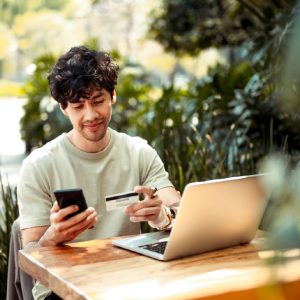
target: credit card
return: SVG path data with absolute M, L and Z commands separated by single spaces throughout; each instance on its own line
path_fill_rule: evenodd
M 135 192 L 126 192 L 124 193 L 120 193 L 112 195 L 106 196 L 106 207 L 107 211 L 113 211 L 111 210 L 121 209 L 126 207 L 139 201 L 139 194 Z

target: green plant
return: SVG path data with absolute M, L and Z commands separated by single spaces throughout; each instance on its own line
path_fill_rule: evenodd
M 269 174 L 264 178 L 263 182 L 270 195 L 270 199 L 261 224 L 260 228 L 272 233 L 268 240 L 269 244 L 272 249 L 285 249 L 300 248 L 300 221 L 299 216 L 300 208 L 299 204 L 300 194 L 299 184 L 298 184 L 300 173 L 300 165 L 299 163 L 295 165 L 288 156 L 277 153 L 266 157 L 262 162 L 260 168 L 262 173 Z M 285 259 L 284 254 L 281 258 L 279 254 L 275 259 Z
M 235 54 L 235 60 L 229 60 L 229 65 L 219 65 L 211 69 L 203 79 L 190 80 L 185 87 L 178 87 L 172 83 L 161 88 L 153 85 L 144 88 L 143 92 L 126 99 L 123 95 L 124 89 L 120 90 L 122 108 L 119 120 L 128 119 L 121 126 L 122 130 L 144 137 L 157 149 L 176 187 L 181 190 L 187 182 L 243 174 L 257 173 L 257 162 L 271 151 L 281 150 L 291 154 L 295 160 L 299 157 L 300 149 L 298 110 L 282 111 L 278 105 L 278 99 L 282 96 L 275 80 L 282 69 L 282 62 L 288 39 L 293 30 L 294 18 L 297 8 L 294 1 L 271 2 L 235 1 L 173 1 L 165 0 L 152 23 L 151 31 L 167 50 L 179 54 L 194 54 L 200 50 L 214 45 L 217 47 L 230 46 L 230 53 Z M 138 77 L 132 77 L 129 86 L 135 91 L 142 86 Z M 150 95 L 156 89 L 161 90 L 161 95 L 153 100 Z M 288 89 L 293 91 L 293 87 L 288 84 Z M 170 26 L 169 30 L 164 30 L 165 26 Z M 176 18 L 176 22 L 167 21 Z M 125 114 L 129 108 L 131 114 Z
M 47 78 L 48 72 L 51 67 L 55 62 L 55 55 L 45 54 L 34 61 L 36 68 L 31 78 L 24 84 L 24 90 L 27 97 L 27 102 L 24 106 L 24 115 L 21 120 L 21 132 L 22 138 L 25 142 L 26 146 L 26 152 L 29 153 L 35 148 L 41 146 L 63 132 L 71 129 L 71 125 L 61 112 L 59 108 L 50 97 Z
M 207 76 L 201 81 L 195 80 L 189 82 L 186 86 L 178 87 L 171 85 L 161 88 L 149 85 L 145 79 L 140 84 L 140 77 L 136 76 L 126 77 L 125 81 L 121 80 L 118 89 L 118 99 L 117 116 L 115 109 L 112 121 L 119 125 L 118 129 L 141 136 L 149 141 L 158 152 L 163 161 L 173 183 L 181 191 L 188 182 L 256 172 L 256 163 L 269 149 L 269 134 L 265 139 L 267 128 L 261 128 L 256 122 L 263 108 L 255 103 L 249 95 L 255 89 L 257 96 L 262 94 L 258 92 L 260 87 L 253 79 L 248 81 L 254 72 L 250 64 L 246 63 L 229 66 L 218 66 L 210 70 Z M 151 97 L 155 90 L 158 96 L 155 98 Z
M 196 54 L 200 51 L 212 47 L 218 48 L 226 46 L 233 47 L 237 49 L 242 46 L 244 51 L 251 49 L 255 51 L 247 54 L 254 54 L 259 59 L 263 53 L 267 52 L 275 46 L 275 49 L 279 46 L 277 38 L 282 38 L 287 31 L 286 23 L 290 21 L 290 12 L 297 2 L 284 0 L 280 1 L 227 0 L 162 0 L 159 7 L 152 12 L 152 19 L 149 32 L 152 37 L 162 44 L 166 50 L 180 55 L 185 54 Z M 231 55 L 235 56 L 235 51 L 231 51 Z
M 11 228 L 14 221 L 18 216 L 18 208 L 17 201 L 16 188 L 11 186 L 7 183 L 4 183 L 0 173 L 0 299 L 5 299 L 6 295 L 7 273 L 8 262 L 9 252 L 9 247 L 11 232 Z
M 293 11 L 289 10 L 291 6 L 284 1 L 281 5 L 269 4 L 272 17 L 269 21 L 264 18 L 256 20 L 257 9 L 253 10 L 247 6 L 248 1 L 233 1 L 243 6 L 243 17 L 250 10 L 255 21 L 251 26 L 256 29 L 262 25 L 263 31 L 256 30 L 253 37 L 242 27 L 243 37 L 238 41 L 243 42 L 239 61 L 226 65 L 219 65 L 209 70 L 208 75 L 201 79 L 189 79 L 185 86 L 176 86 L 176 81 L 163 85 L 159 84 L 154 75 L 147 73 L 143 67 L 115 53 L 122 68 L 117 88 L 117 102 L 114 108 L 111 125 L 115 129 L 145 138 L 157 150 L 163 161 L 173 183 L 181 192 L 187 182 L 237 175 L 249 174 L 257 172 L 256 163 L 271 150 L 282 149 L 291 153 L 297 158 L 300 148 L 298 114 L 288 113 L 280 111 L 277 105 L 278 91 L 274 79 L 280 70 L 281 52 L 291 29 Z M 61 113 L 51 105 L 46 79 L 46 72 L 55 58 L 44 56 L 36 61 L 37 68 L 32 79 L 27 84 L 27 92 L 29 99 L 22 122 L 23 137 L 27 143 L 27 152 L 43 144 L 66 129 L 68 124 Z M 218 20 L 229 22 L 230 18 L 235 19 L 232 15 L 216 17 L 214 25 L 218 26 Z M 195 1 L 176 1 L 176 5 L 200 5 Z M 232 35 L 239 31 L 230 25 Z M 197 25 L 202 21 L 196 18 Z M 217 3 L 211 0 L 209 5 Z M 172 5 L 173 1 L 165 1 Z M 265 10 L 261 14 L 267 14 Z M 188 52 L 188 48 L 182 50 Z M 232 5 L 227 7 L 233 9 Z M 180 12 L 177 17 L 181 17 Z

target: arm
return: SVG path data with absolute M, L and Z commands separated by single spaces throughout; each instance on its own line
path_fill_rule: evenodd
M 171 214 L 167 207 L 177 207 L 180 200 L 180 196 L 173 186 L 169 179 L 163 163 L 155 150 L 148 145 L 145 145 L 140 155 L 140 159 L 139 163 L 140 167 L 140 180 L 141 186 L 135 186 L 134 191 L 144 194 L 145 198 L 144 200 L 130 206 L 125 210 L 125 214 L 129 215 L 132 222 L 148 221 L 150 226 L 159 229 L 169 229 L 172 224 L 170 216 Z M 155 186 L 158 190 L 155 197 L 153 197 L 154 190 L 150 186 Z
M 18 194 L 18 202 L 20 217 L 20 223 L 23 247 L 36 245 L 45 246 L 57 245 L 74 239 L 87 228 L 91 227 L 96 221 L 96 214 L 94 208 L 89 208 L 85 211 L 67 220 L 64 220 L 65 216 L 73 212 L 77 211 L 77 207 L 73 206 L 62 209 L 55 203 L 51 197 L 50 186 L 50 181 L 51 167 L 48 166 L 48 160 L 41 160 L 37 154 L 38 160 L 32 153 L 23 163 L 20 174 L 18 186 L 17 190 Z
M 72 241 L 80 234 L 87 229 L 95 225 L 97 221 L 97 217 L 94 208 L 90 207 L 84 211 L 66 220 L 65 219 L 66 216 L 78 210 L 78 207 L 74 205 L 63 209 L 59 209 L 56 201 L 51 209 L 50 221 L 52 225 L 48 226 L 41 226 L 23 229 L 22 230 L 22 239 L 23 247 L 36 246 L 53 246 L 61 244 L 65 242 Z

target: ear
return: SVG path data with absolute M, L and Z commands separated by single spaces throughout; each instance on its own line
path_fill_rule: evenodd
M 61 104 L 59 104 L 60 109 L 64 115 L 68 118 L 68 115 L 65 109 L 63 109 Z
M 116 91 L 115 90 L 113 91 L 112 104 L 114 104 L 116 103 Z

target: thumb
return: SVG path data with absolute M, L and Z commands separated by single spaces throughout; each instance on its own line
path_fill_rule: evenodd
M 153 187 L 140 186 L 136 186 L 135 188 L 134 186 L 134 191 L 138 193 L 143 193 L 145 195 L 149 196 L 151 198 L 156 193 L 157 189 Z
M 54 204 L 51 209 L 51 213 L 58 212 L 60 210 L 60 206 L 59 208 L 57 201 L 55 201 Z

